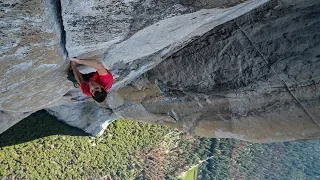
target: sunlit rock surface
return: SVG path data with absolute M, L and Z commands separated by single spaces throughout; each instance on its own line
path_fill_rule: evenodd
M 320 131 L 319 87 L 320 63 L 319 58 L 320 38 L 318 30 L 320 26 L 318 15 L 320 11 L 319 5 L 306 6 L 307 2 L 294 5 L 273 1 L 245 15 L 216 27 L 200 38 L 194 41 L 146 73 L 133 84 L 136 90 L 120 90 L 118 96 L 123 97 L 123 105 L 113 111 L 124 118 L 139 119 L 143 121 L 166 124 L 201 136 L 216 137 L 229 137 L 256 142 L 268 142 L 318 138 Z M 144 96 L 146 89 L 150 90 L 156 80 L 165 97 Z M 155 95 L 158 90 L 154 90 Z M 142 98 L 137 100 L 137 96 Z
M 20 112 L 29 112 L 38 110 L 43 108 L 54 102 L 70 89 L 70 84 L 65 81 L 65 75 L 63 71 L 64 63 L 62 52 L 60 50 L 60 42 L 57 34 L 59 30 L 56 26 L 56 19 L 54 19 L 54 13 L 49 7 L 50 2 L 37 0 L 27 1 L 10 0 L 0 2 L 1 29 L 0 34 L 1 38 L 0 43 L 0 92 L 0 109 L 5 111 Z
M 10 112 L 0 111 L 0 133 L 2 133 L 8 129 L 12 126 L 17 123 L 22 119 L 25 118 L 31 114 L 33 113 L 25 112 Z
M 99 106 L 94 102 L 88 102 L 84 103 L 74 104 L 69 104 L 58 106 L 48 109 L 47 110 L 50 114 L 56 116 L 59 120 L 63 120 L 66 123 L 72 126 L 82 129 L 86 132 L 90 134 L 97 135 L 101 135 L 103 132 L 111 122 L 113 122 L 116 118 L 111 112 L 109 109 L 106 109 Z
M 266 0 L 257 0 L 241 2 L 236 0 L 222 1 L 191 0 L 173 1 L 136 1 L 100 1 L 92 0 L 79 2 L 66 0 L 45 2 L 33 0 L 23 4 L 17 0 L 0 4 L 3 20 L 1 34 L 1 95 L 0 100 L 3 117 L 0 121 L 10 125 L 3 126 L 2 132 L 33 111 L 44 108 L 59 119 L 94 135 L 100 135 L 108 124 L 116 118 L 130 119 L 167 125 L 202 136 L 215 137 L 228 137 L 257 142 L 267 142 L 319 138 L 320 134 L 320 93 L 319 89 L 320 63 L 320 38 L 319 31 L 320 3 L 316 1 Z M 66 80 L 67 54 L 71 57 L 92 58 L 99 59 L 110 68 L 116 80 L 105 103 L 98 104 L 85 97 Z M 91 68 L 81 68 L 81 72 L 91 72 Z M 39 8 L 30 10 L 31 6 Z

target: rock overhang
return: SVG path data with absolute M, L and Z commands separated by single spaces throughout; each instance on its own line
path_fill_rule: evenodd
M 11 54 L 4 48 L 5 53 L 2 69 L 3 74 L 12 76 L 21 69 L 25 74 L 13 78 L 12 82 L 2 78 L 3 89 L 1 107 L 5 111 L 31 112 L 40 109 L 83 100 L 66 79 L 65 70 L 67 66 L 66 55 L 97 58 L 113 69 L 117 80 L 113 87 L 114 92 L 132 83 L 141 86 L 151 83 L 154 87 L 154 80 L 159 79 L 177 92 L 190 96 L 194 105 L 200 109 L 197 117 L 182 116 L 177 109 L 168 108 L 157 114 L 151 107 L 158 109 L 166 105 L 155 106 L 156 102 L 149 100 L 143 91 L 144 102 L 132 102 L 120 101 L 125 104 L 119 109 L 114 109 L 116 114 L 125 118 L 134 116 L 143 120 L 158 123 L 164 122 L 202 135 L 207 135 L 201 128 L 207 128 L 220 121 L 222 116 L 226 120 L 231 119 L 219 128 L 211 132 L 210 136 L 223 137 L 236 137 L 246 140 L 254 138 L 264 141 L 290 140 L 317 137 L 317 124 L 319 119 L 318 60 L 317 50 L 319 46 L 319 36 L 316 32 L 319 22 L 311 16 L 318 14 L 319 5 L 315 1 L 293 2 L 288 0 L 278 1 L 249 1 L 232 7 L 221 9 L 202 9 L 196 4 L 188 9 L 186 4 L 178 5 L 172 2 L 162 7 L 168 7 L 168 10 L 161 10 L 148 1 L 142 9 L 136 9 L 141 1 L 116 2 L 110 1 L 101 2 L 87 1 L 78 6 L 73 2 L 64 0 L 60 1 L 45 1 L 54 3 L 56 9 L 60 5 L 55 22 L 60 27 L 54 27 L 45 17 L 37 19 L 49 10 L 41 7 L 35 13 L 37 18 L 29 19 L 30 15 L 22 15 L 20 19 L 26 18 L 39 24 L 28 26 L 24 24 L 18 26 L 29 30 L 22 34 L 11 32 L 17 37 L 33 43 L 35 49 L 30 52 L 31 46 L 24 42 L 23 46 L 12 50 Z M 229 25 L 231 29 L 227 33 L 229 40 L 214 42 L 217 49 L 210 52 L 203 52 L 202 48 L 208 48 L 209 40 L 199 41 L 200 45 L 193 45 L 199 39 L 210 38 L 210 30 Z M 217 98 L 202 98 L 203 95 L 222 97 L 230 104 L 224 108 L 233 110 L 226 114 L 209 118 L 203 110 L 208 102 L 218 103 Z M 280 120 L 268 128 L 291 123 L 284 118 L 285 113 L 292 118 L 292 129 L 287 134 L 280 129 L 276 132 L 264 132 L 264 137 L 256 134 L 263 125 L 266 119 Z M 251 132 L 237 122 L 250 122 L 254 125 Z M 197 77 L 185 79 L 183 73 L 194 73 Z M 184 63 L 195 63 L 193 67 L 197 67 L 199 71 L 194 71 Z M 160 97 L 157 88 L 152 88 L 152 96 Z M 293 126 L 302 122 L 299 116 L 303 117 L 306 126 Z M 5 65 L 9 56 L 13 59 L 9 68 Z M 104 12 L 117 12 L 114 16 L 106 17 Z M 217 62 L 215 66 L 207 65 L 205 61 Z M 78 9 L 86 9 L 82 18 Z M 311 127 L 316 127 L 308 134 L 305 130 Z M 22 62 L 19 56 L 31 59 Z M 29 8 L 28 4 L 22 6 L 18 4 L 13 6 Z M 197 51 L 203 53 L 198 57 L 205 57 L 196 59 Z M 261 96 L 252 95 L 245 98 L 244 97 L 252 92 Z M 238 55 L 232 54 L 226 55 L 230 51 L 234 53 L 238 51 Z M 264 114 L 255 115 L 255 110 Z M 207 110 L 216 112 L 215 107 Z M 127 108 L 133 108 L 133 115 Z M 156 14 L 149 13 L 154 8 Z M 46 47 L 38 51 L 36 47 Z M 43 2 L 34 1 L 41 6 Z M 143 19 L 144 14 L 151 16 Z M 40 40 L 38 44 L 31 40 Z M 139 89 L 148 89 L 148 85 Z M 14 113 L 11 117 L 19 117 Z M 263 4 L 262 8 L 254 9 Z M 34 51 L 40 52 L 39 57 Z M 176 121 L 181 120 L 181 126 Z M 301 134 L 295 137 L 291 134 Z M 285 94 L 279 96 L 283 90 Z M 243 98 L 242 101 L 233 100 Z M 8 17 L 8 22 L 13 21 Z M 212 58 L 206 59 L 211 54 Z M 279 133 L 284 136 L 279 138 Z M 192 48 L 198 49 L 192 52 Z M 180 101 L 183 108 L 183 101 Z M 181 94 L 175 98 L 180 98 Z

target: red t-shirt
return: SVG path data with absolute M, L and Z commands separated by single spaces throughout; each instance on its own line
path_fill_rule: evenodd
M 108 74 L 106 75 L 99 75 L 98 72 L 95 72 L 93 76 L 89 80 L 89 82 L 93 81 L 98 83 L 103 86 L 106 91 L 111 88 L 111 87 L 113 83 L 113 77 L 111 73 L 107 70 Z M 85 82 L 81 83 L 80 87 L 82 91 L 85 95 L 90 97 L 92 96 L 90 92 L 89 84 L 88 82 Z

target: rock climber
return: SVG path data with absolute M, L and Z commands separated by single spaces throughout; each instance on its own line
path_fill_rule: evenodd
M 107 90 L 110 89 L 113 83 L 113 76 L 105 66 L 100 62 L 96 60 L 88 59 L 87 59 L 70 58 L 71 63 L 68 75 L 68 79 L 74 83 L 75 87 L 79 86 L 80 84 L 80 88 L 85 95 L 91 97 L 96 101 L 100 103 L 104 101 L 107 95 Z M 75 65 L 80 64 L 88 66 L 93 68 L 97 70 L 94 72 L 87 74 L 81 74 L 77 67 Z

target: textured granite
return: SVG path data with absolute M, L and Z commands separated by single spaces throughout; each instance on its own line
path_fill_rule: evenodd
M 0 30 L 1 43 L 0 50 L 0 109 L 5 111 L 22 112 L 30 112 L 38 110 L 57 100 L 71 88 L 65 80 L 65 76 L 61 66 L 65 66 L 60 46 L 60 43 L 55 26 L 55 20 L 50 18 L 52 12 L 47 8 L 51 2 L 36 0 L 23 2 L 15 0 L 0 2 L 0 15 L 1 19 Z
M 12 0 L 0 3 L 1 29 L 0 83 L 1 87 L 0 104 L 1 126 L 3 131 L 34 111 L 44 108 L 49 112 L 69 124 L 83 129 L 94 135 L 100 135 L 109 123 L 118 118 L 123 118 L 167 125 L 202 136 L 235 138 L 255 142 L 268 142 L 320 138 L 320 93 L 319 88 L 320 44 L 319 27 L 320 3 L 316 1 L 264 0 L 247 1 L 241 4 L 236 0 L 220 1 L 192 0 L 172 1 L 133 0 L 121 1 L 99 1 L 93 0 L 80 2 L 65 0 L 28 1 L 23 3 Z M 66 80 L 67 55 L 98 59 L 111 68 L 116 80 L 105 103 L 98 104 L 85 97 Z M 85 67 L 82 72 L 90 72 Z
M 226 138 L 230 137 L 255 142 L 268 142 L 318 138 L 320 134 L 320 98 L 319 87 L 320 65 L 318 48 L 320 50 L 319 21 L 320 4 L 312 1 L 298 3 L 293 6 L 279 1 L 272 1 L 253 11 L 213 29 L 201 37 L 195 40 L 148 72 L 132 84 L 142 91 L 141 84 L 148 84 L 143 87 L 150 87 L 155 81 L 164 96 L 140 100 L 142 106 L 128 103 L 129 106 L 121 106 L 127 109 L 127 117 L 131 119 L 130 112 L 136 114 L 134 106 L 141 110 L 141 117 L 136 117 L 146 121 L 166 124 L 202 136 Z M 174 123 L 150 116 L 151 115 L 164 115 L 175 119 L 177 123 Z
M 109 109 L 102 108 L 94 102 L 87 102 L 84 103 L 67 104 L 50 108 L 51 109 L 46 109 L 48 113 L 55 116 L 59 119 L 72 126 L 82 129 L 86 132 L 92 135 L 96 136 L 101 135 L 110 123 L 116 119 Z

